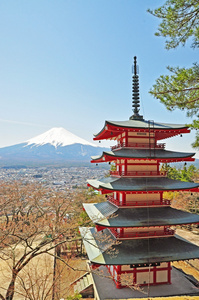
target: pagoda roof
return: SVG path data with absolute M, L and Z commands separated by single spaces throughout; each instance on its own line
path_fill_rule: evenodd
M 195 223 L 199 223 L 199 215 L 186 212 L 169 207 L 155 207 L 133 208 L 118 208 L 114 205 L 108 202 L 104 202 L 100 203 L 87 203 L 83 205 L 88 215 L 92 221 L 98 225 L 105 227 L 140 227 L 173 225 L 188 224 Z
M 164 177 L 136 177 L 132 178 L 122 177 L 113 177 L 105 177 L 101 179 L 97 180 L 87 180 L 89 186 L 93 187 L 95 189 L 104 191 L 104 193 L 107 193 L 115 191 L 140 191 L 144 192 L 151 191 L 165 191 L 188 190 L 194 190 L 198 191 L 199 183 L 187 182 L 176 180 L 171 179 Z
M 84 245 L 86 249 L 89 259 L 93 263 L 104 265 L 137 265 L 142 264 L 166 262 L 184 260 L 199 258 L 199 247 L 191 243 L 176 235 L 171 237 L 162 238 L 146 239 L 139 239 L 125 240 L 118 244 L 116 238 L 112 235 L 108 229 L 104 229 L 103 232 L 96 232 L 95 228 L 80 228 L 80 232 L 83 238 Z
M 179 152 L 173 151 L 169 151 L 162 149 L 134 149 L 122 148 L 122 149 L 110 151 L 104 151 L 103 150 L 102 155 L 96 156 L 92 156 L 91 158 L 93 163 L 100 162 L 115 160 L 119 158 L 136 159 L 155 159 L 161 161 L 172 161 L 172 160 L 176 161 L 181 160 L 179 161 L 186 160 L 195 160 L 190 158 L 196 154 L 194 153 Z
M 96 134 L 94 134 L 94 140 L 111 139 L 114 137 L 118 136 L 121 132 L 126 131 L 140 131 L 145 132 L 150 130 L 155 131 L 157 140 L 158 139 L 163 139 L 169 137 L 174 136 L 181 133 L 189 133 L 190 131 L 187 125 L 183 124 L 176 124 L 164 123 L 154 122 L 142 119 L 140 120 L 130 119 L 126 121 L 105 121 L 105 125 L 104 126 L 100 132 Z

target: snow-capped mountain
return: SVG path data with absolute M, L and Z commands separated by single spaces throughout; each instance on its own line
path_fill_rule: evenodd
M 42 146 L 46 144 L 48 144 L 52 145 L 56 148 L 59 146 L 63 147 L 66 146 L 74 144 L 90 145 L 91 146 L 96 147 L 96 145 L 92 144 L 68 131 L 65 129 L 61 127 L 59 128 L 53 128 L 49 130 L 44 133 L 33 138 L 28 140 L 27 143 L 28 147 L 29 145 L 36 146 Z
M 50 165 L 62 165 L 70 163 L 76 164 L 81 162 L 88 163 L 90 162 L 90 157 L 101 154 L 103 150 L 107 150 L 107 148 L 98 147 L 95 145 L 75 135 L 63 128 L 52 128 L 52 129 L 42 134 L 30 139 L 23 143 L 7 147 L 0 148 L 0 166 L 7 165 Z

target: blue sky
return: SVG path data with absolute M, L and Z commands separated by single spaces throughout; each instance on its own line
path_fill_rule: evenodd
M 103 126 L 105 120 L 127 120 L 131 115 L 131 68 L 133 60 L 133 56 L 137 56 L 139 68 L 141 105 L 141 112 L 145 119 L 171 123 L 190 123 L 184 112 L 178 111 L 170 112 L 148 93 L 156 78 L 167 72 L 166 65 L 191 67 L 192 63 L 197 61 L 198 57 L 197 51 L 190 48 L 190 42 L 184 47 L 168 51 L 164 47 L 164 38 L 153 36 L 160 21 L 146 12 L 147 8 L 155 8 L 165 2 L 158 0 L 149 1 L 145 0 L 56 0 L 9 0 L 0 2 L 0 37 L 1 41 L 0 54 L 0 95 L 1 99 L 0 120 L 0 147 L 23 142 L 54 127 L 63 127 L 82 138 L 92 142 L 93 133 L 99 132 Z M 167 141 L 168 148 L 184 151 L 192 151 L 190 144 L 194 141 L 194 132 L 181 138 L 174 138 Z

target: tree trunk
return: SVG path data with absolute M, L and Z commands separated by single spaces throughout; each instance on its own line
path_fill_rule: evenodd
M 7 290 L 6 297 L 5 299 L 8 300 L 12 300 L 14 296 L 15 288 L 15 283 L 17 275 L 18 272 L 15 270 L 13 270 L 12 277 L 11 281 Z

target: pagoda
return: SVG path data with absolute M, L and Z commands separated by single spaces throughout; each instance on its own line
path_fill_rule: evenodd
M 94 136 L 94 140 L 102 140 L 107 139 L 116 141 L 116 145 L 112 147 L 111 151 L 104 151 L 101 156 L 92 157 L 92 162 L 97 164 L 103 162 L 114 163 L 115 169 L 110 172 L 110 176 L 94 180 L 88 180 L 88 185 L 106 196 L 106 202 L 100 203 L 87 203 L 83 205 L 86 212 L 96 226 L 91 228 L 80 228 L 81 233 L 91 266 L 94 270 L 102 265 L 106 266 L 118 289 L 127 285 L 122 279 L 127 274 L 132 280 L 131 285 L 150 285 L 167 284 L 171 283 L 171 273 L 172 269 L 171 261 L 187 260 L 199 258 L 199 247 L 183 239 L 174 232 L 175 225 L 199 224 L 199 215 L 193 214 L 172 208 L 169 200 L 163 198 L 163 193 L 167 191 L 176 191 L 199 192 L 199 183 L 184 182 L 167 178 L 166 172 L 161 170 L 161 163 L 194 161 L 194 153 L 177 152 L 165 150 L 165 143 L 159 143 L 159 141 L 175 136 L 191 132 L 186 125 L 161 123 L 145 120 L 139 113 L 140 102 L 139 97 L 139 78 L 137 72 L 137 66 L 136 57 L 134 57 L 134 70 L 132 78 L 132 99 L 133 115 L 126 121 L 105 121 L 105 125 L 99 133 Z

